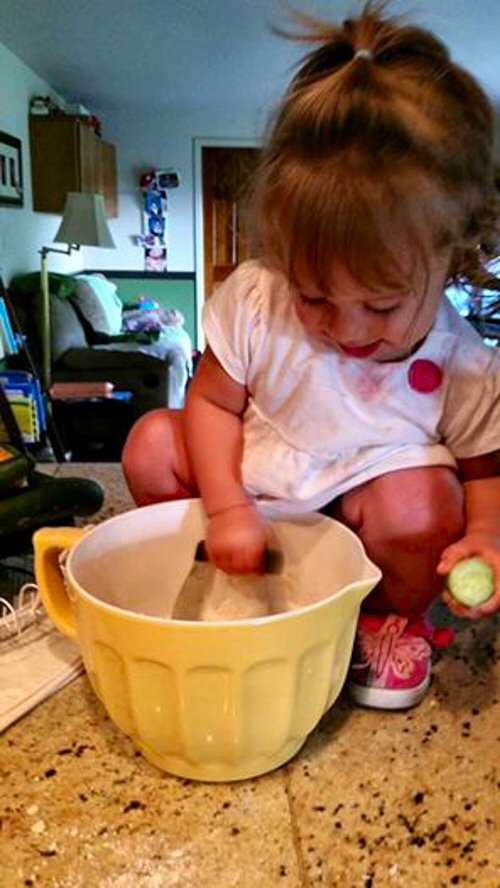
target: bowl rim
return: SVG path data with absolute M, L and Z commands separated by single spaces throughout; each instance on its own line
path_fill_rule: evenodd
M 382 576 L 381 570 L 368 556 L 361 540 L 351 529 L 341 522 L 319 512 L 310 512 L 299 514 L 286 513 L 274 516 L 276 521 L 305 521 L 309 519 L 311 523 L 318 521 L 331 523 L 337 526 L 357 547 L 365 563 L 365 576 L 348 584 L 341 589 L 320 600 L 289 611 L 285 611 L 260 617 L 218 621 L 176 620 L 171 617 L 150 615 L 131 610 L 103 601 L 84 588 L 74 576 L 72 563 L 78 551 L 90 538 L 103 532 L 111 524 L 131 521 L 139 509 L 131 509 L 124 512 L 114 515 L 84 531 L 83 536 L 70 548 L 64 566 L 67 582 L 73 586 L 70 597 L 73 602 L 75 591 L 97 609 L 118 614 L 129 619 L 172 627 L 196 627 L 196 631 L 214 631 L 224 627 L 234 627 L 247 630 L 255 627 L 292 619 L 325 607 L 335 598 L 342 597 L 374 580 L 378 583 Z M 201 505 L 201 498 L 195 497 L 156 503 L 142 507 L 139 512 L 158 510 L 162 510 L 175 504 L 185 504 L 187 508 L 194 503 Z M 269 510 L 262 508 L 263 514 Z

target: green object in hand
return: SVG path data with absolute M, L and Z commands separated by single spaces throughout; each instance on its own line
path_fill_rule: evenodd
M 483 604 L 493 595 L 495 587 L 494 570 L 482 559 L 477 556 L 457 562 L 448 575 L 447 582 L 448 589 L 456 600 L 468 607 L 477 607 Z

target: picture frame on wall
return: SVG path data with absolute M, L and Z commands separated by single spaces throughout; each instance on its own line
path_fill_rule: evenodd
M 0 205 L 22 207 L 24 202 L 22 159 L 22 144 L 20 139 L 4 132 L 0 132 Z

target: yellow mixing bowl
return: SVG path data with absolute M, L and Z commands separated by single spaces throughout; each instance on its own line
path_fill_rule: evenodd
M 322 601 L 294 611 L 253 620 L 219 623 L 177 622 L 165 617 L 192 564 L 195 543 L 204 536 L 205 520 L 200 500 L 186 500 L 150 506 L 119 515 L 86 532 L 76 528 L 44 528 L 34 535 L 36 577 L 44 605 L 61 631 L 78 640 L 90 682 L 114 723 L 131 737 L 148 760 L 173 774 L 198 780 L 223 781 L 243 779 L 267 772 L 286 762 L 298 751 L 323 714 L 336 700 L 346 677 L 361 602 L 380 579 L 380 570 L 368 560 L 359 539 L 343 525 L 318 514 L 272 522 L 276 543 L 284 551 L 285 565 L 297 572 L 300 582 L 324 596 Z M 64 581 L 59 562 L 62 550 L 69 547 Z

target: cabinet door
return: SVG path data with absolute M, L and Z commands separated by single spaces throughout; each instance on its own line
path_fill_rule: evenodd
M 79 177 L 79 186 L 77 190 L 86 193 L 98 193 L 100 189 L 100 141 L 93 130 L 84 124 L 78 123 L 77 128 L 76 149 L 78 153 Z
M 33 210 L 59 214 L 63 212 L 67 191 L 80 191 L 80 167 L 79 156 L 75 149 L 77 142 L 77 121 L 69 117 L 62 117 L 47 118 L 30 116 L 30 132 L 33 198 Z
M 115 146 L 102 140 L 100 143 L 99 186 L 99 192 L 103 194 L 106 207 L 107 215 L 114 218 L 118 216 L 117 181 L 117 174 L 116 151 Z

